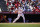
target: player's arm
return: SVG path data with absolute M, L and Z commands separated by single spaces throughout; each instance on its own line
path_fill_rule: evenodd
M 15 13 L 19 11 L 17 10 L 16 8 L 13 12 Z

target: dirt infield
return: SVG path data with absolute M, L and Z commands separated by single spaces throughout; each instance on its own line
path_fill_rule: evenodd
M 1 24 L 40 24 L 40 23 L 0 23 Z

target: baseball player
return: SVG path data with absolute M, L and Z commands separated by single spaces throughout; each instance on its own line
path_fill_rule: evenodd
M 15 23 L 20 17 L 21 15 L 23 18 L 24 24 L 25 22 L 25 18 L 23 12 L 24 11 L 23 8 L 19 7 L 18 9 L 16 7 L 16 10 L 18 10 L 18 15 L 17 18 L 12 22 Z

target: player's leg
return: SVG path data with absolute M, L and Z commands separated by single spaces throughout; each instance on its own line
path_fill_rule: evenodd
M 25 24 L 25 18 L 23 13 L 22 15 L 23 19 L 23 20 Z
M 15 23 L 20 17 L 20 15 L 18 15 L 18 17 L 12 22 Z

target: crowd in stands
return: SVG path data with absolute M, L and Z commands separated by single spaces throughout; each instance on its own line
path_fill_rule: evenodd
M 40 0 L 8 0 L 6 6 L 7 4 L 8 11 L 12 11 L 17 8 L 19 7 L 19 6 L 23 8 L 23 10 L 24 8 L 26 12 L 36 12 L 40 13 Z M 21 5 L 22 6 L 20 6 L 20 5 Z

